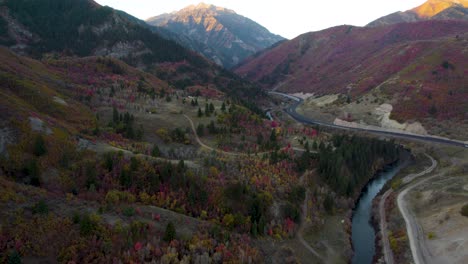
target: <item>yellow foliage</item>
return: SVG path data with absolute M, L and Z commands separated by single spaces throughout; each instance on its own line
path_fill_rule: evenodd
M 171 140 L 170 135 L 169 137 L 169 133 L 166 128 L 161 128 L 157 130 L 156 133 L 163 141 L 168 142 Z
M 435 234 L 433 232 L 429 232 L 428 235 L 428 239 L 430 239 L 431 240 L 435 238 Z
M 227 214 L 225 215 L 224 216 L 222 222 L 226 227 L 231 228 L 233 227 L 234 223 L 234 216 L 231 214 Z
M 73 200 L 74 199 L 74 195 L 70 193 L 68 193 L 67 192 L 66 197 L 67 202 L 69 202 Z
M 219 171 L 216 167 L 212 166 L 209 168 L 209 173 L 211 177 L 215 177 L 218 176 L 219 172 Z
M 147 192 L 141 191 L 143 192 L 140 192 L 139 196 L 140 200 L 143 204 L 151 204 L 151 196 L 146 193 Z
M 401 185 L 402 183 L 402 179 L 396 179 L 392 181 L 391 184 L 391 188 L 394 190 L 398 189 Z
M 119 191 L 115 190 L 111 190 L 106 194 L 105 201 L 110 204 L 118 204 L 120 199 L 119 198 Z

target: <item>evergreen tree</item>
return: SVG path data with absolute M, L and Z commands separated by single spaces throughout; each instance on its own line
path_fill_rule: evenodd
M 264 137 L 263 137 L 262 133 L 258 133 L 260 134 L 257 134 L 257 143 L 260 147 L 263 143 Z
M 164 232 L 163 240 L 167 242 L 171 242 L 175 238 L 176 234 L 176 232 L 174 224 L 171 222 L 169 222 L 166 227 L 165 234 Z
M 214 103 L 210 103 L 209 106 L 210 113 L 214 113 L 215 109 L 214 105 L 212 104 Z
M 36 156 L 41 156 L 47 153 L 47 150 L 44 138 L 43 137 L 41 134 L 38 134 L 35 139 L 33 147 L 33 154 Z
M 208 118 L 210 115 L 210 111 L 208 103 L 206 103 L 205 108 L 205 114 Z
M 276 130 L 274 129 L 271 130 L 270 138 L 270 142 L 275 143 L 277 139 L 276 134 Z
M 224 114 L 226 111 L 226 106 L 225 102 L 223 102 L 221 108 L 221 110 Z
M 200 107 L 198 109 L 198 116 L 199 118 L 203 116 L 203 113 Z
M 203 124 L 199 124 L 197 128 L 197 135 L 199 136 L 203 136 L 204 134 L 204 126 Z
M 154 145 L 152 149 L 151 154 L 153 157 L 159 157 L 160 153 L 160 150 L 158 146 L 156 145 Z
M 252 223 L 251 232 L 253 238 L 254 236 L 254 238 L 258 236 L 258 226 L 256 221 L 254 221 L 253 225 Z

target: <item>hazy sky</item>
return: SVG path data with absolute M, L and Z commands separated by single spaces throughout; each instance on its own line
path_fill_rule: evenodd
M 398 11 L 405 11 L 421 4 L 426 0 L 322 0 L 318 1 L 314 0 L 206 0 L 202 2 L 231 9 L 235 11 L 239 14 L 249 18 L 264 26 L 273 33 L 278 34 L 290 39 L 307 32 L 320 30 L 334 26 L 346 24 L 359 26 L 363 26 L 368 23 L 382 16 Z M 192 4 L 198 4 L 202 0 L 94 0 L 102 5 L 107 5 L 116 9 L 119 9 L 139 18 L 145 20 L 150 17 L 178 10 Z

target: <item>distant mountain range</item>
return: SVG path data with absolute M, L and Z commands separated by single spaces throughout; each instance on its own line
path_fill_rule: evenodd
M 228 9 L 211 5 L 201 3 L 199 4 L 190 6 L 179 11 L 150 18 L 146 21 L 151 25 L 160 27 L 172 32 L 183 38 L 182 44 L 202 54 L 206 57 L 227 68 L 231 68 L 249 56 L 278 42 L 285 39 L 281 36 L 270 33 L 267 29 L 255 22 Z
M 405 22 L 414 22 L 424 20 L 468 20 L 468 0 L 428 0 L 428 1 L 417 7 L 404 12 L 396 12 L 378 19 L 366 25 L 372 27 Z

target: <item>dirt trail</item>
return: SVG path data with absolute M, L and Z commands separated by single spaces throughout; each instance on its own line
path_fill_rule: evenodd
M 422 180 L 411 185 L 405 189 L 398 195 L 397 200 L 398 207 L 406 223 L 406 227 L 408 236 L 410 242 L 410 246 L 413 257 L 415 264 L 431 263 L 432 256 L 428 249 L 426 245 L 423 231 L 421 227 L 417 222 L 414 216 L 408 207 L 407 201 L 405 199 L 405 195 L 413 189 L 418 186 L 440 175 L 439 173 L 428 178 Z M 430 155 L 424 154 L 431 159 L 432 165 L 428 168 L 421 172 L 417 174 L 411 174 L 405 177 L 403 181 L 405 183 L 433 171 L 437 165 L 437 161 L 435 161 Z
M 302 234 L 303 234 L 307 217 L 307 208 L 310 192 L 307 188 L 307 190 L 305 196 L 304 202 L 302 206 L 302 213 L 301 222 L 297 233 L 297 237 L 301 244 L 310 252 L 318 258 L 323 262 L 325 262 L 325 258 L 323 257 L 305 241 Z M 305 174 L 303 174 L 300 179 L 301 184 L 305 186 L 304 182 Z
M 87 149 L 97 153 L 102 154 L 109 152 L 122 152 L 125 157 L 134 157 L 132 156 L 163 162 L 169 162 L 172 164 L 176 165 L 180 163 L 180 160 L 164 159 L 166 158 L 155 157 L 148 155 L 140 153 L 136 154 L 128 150 L 112 146 L 104 142 L 99 141 L 95 143 L 85 139 L 80 138 L 78 143 L 79 147 L 83 149 Z M 188 160 L 184 160 L 185 165 L 191 168 L 199 168 L 200 166 L 192 161 Z
M 270 153 L 274 151 L 269 151 L 256 153 L 246 154 L 248 153 L 232 152 L 228 152 L 214 148 L 211 147 L 203 143 L 199 137 L 196 131 L 196 129 L 194 123 L 190 117 L 185 114 L 184 113 L 184 117 L 188 120 L 190 124 L 196 140 L 199 145 L 203 148 L 207 149 L 207 150 L 216 152 L 220 154 L 228 155 L 233 156 L 241 156 L 262 155 Z M 305 152 L 305 149 L 304 149 L 293 147 L 292 149 L 296 151 Z M 315 153 L 317 152 L 311 151 L 311 153 Z

